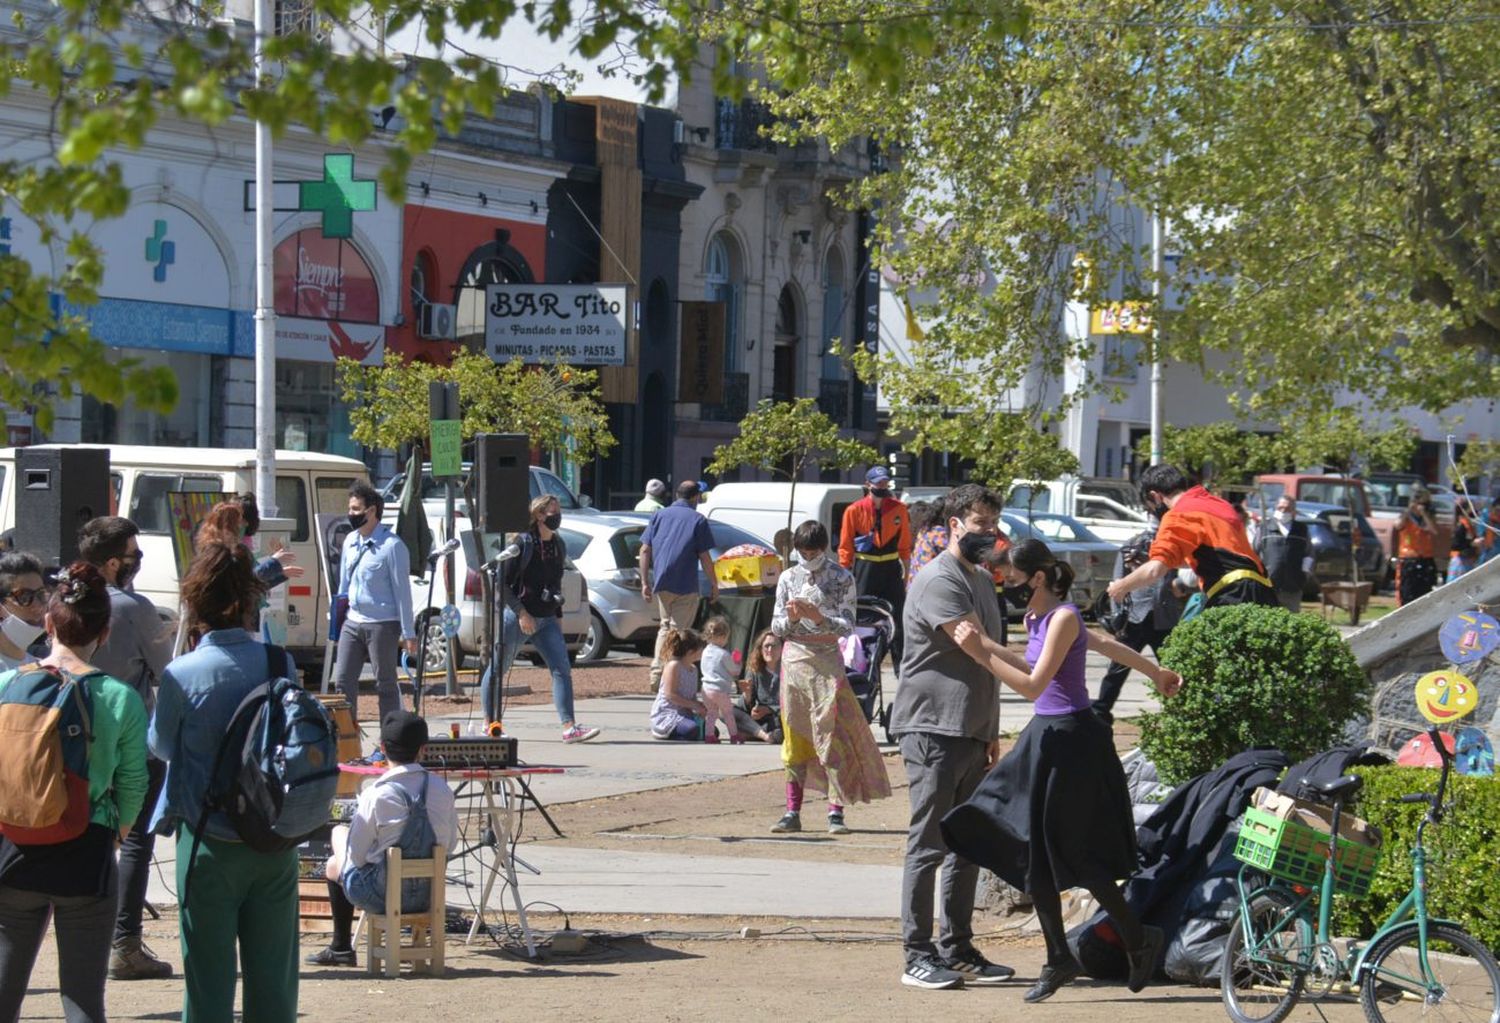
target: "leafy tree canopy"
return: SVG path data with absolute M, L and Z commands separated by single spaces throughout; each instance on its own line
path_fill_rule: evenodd
M 387 194 L 400 198 L 413 159 L 437 143 L 441 131 L 456 135 L 467 112 L 486 115 L 509 89 L 532 85 L 522 72 L 463 50 L 448 61 L 394 59 L 378 41 L 412 26 L 434 47 L 460 32 L 481 40 L 514 41 L 519 53 L 537 30 L 554 40 L 568 38 L 578 56 L 596 60 L 613 46 L 629 49 L 639 82 L 659 101 L 676 75 L 693 73 L 706 16 L 720 6 L 729 12 L 712 72 L 725 92 L 742 85 L 731 72 L 737 61 L 776 55 L 785 80 L 795 85 L 831 50 L 868 82 L 896 86 L 904 66 L 898 56 L 913 39 L 934 38 L 944 30 L 997 37 L 1018 23 L 1018 0 L 982 5 L 982 11 L 942 4 L 840 14 L 800 0 L 585 0 L 309 0 L 294 6 L 304 16 L 266 43 L 264 74 L 252 65 L 253 35 L 247 26 L 226 19 L 223 0 L 179 0 L 163 5 L 123 0 L 19 0 L 0 32 L 0 103 L 30 103 L 46 113 L 45 158 L 0 156 L 0 191 L 7 216 L 21 215 L 38 226 L 45 242 L 63 245 L 70 266 L 57 277 L 16 257 L 0 258 L 0 403 L 33 407 L 44 430 L 52 422 L 48 398 L 37 385 L 52 381 L 64 396 L 82 390 L 117 404 L 128 396 L 147 409 L 166 410 L 176 402 L 176 381 L 167 369 L 146 369 L 129 359 L 111 358 L 80 320 L 53 317 L 51 293 L 83 306 L 95 301 L 102 276 L 102 254 L 73 223 L 121 216 L 130 198 L 117 158 L 122 151 L 141 148 L 164 117 L 213 128 L 241 115 L 269 125 L 277 137 L 304 128 L 333 146 L 357 146 L 376 131 L 372 112 L 391 105 L 399 115 L 382 135 L 387 161 L 379 177 Z
M 607 416 L 598 397 L 598 372 L 561 365 L 528 367 L 517 360 L 499 365 L 483 354 L 461 349 L 448 367 L 421 361 L 391 361 L 379 366 L 364 366 L 351 359 L 339 359 L 338 368 L 341 398 L 349 404 L 353 439 L 369 447 L 396 449 L 407 443 L 426 443 L 430 430 L 428 386 L 431 382 L 458 383 L 462 417 L 461 434 L 466 440 L 478 433 L 498 432 L 526 434 L 533 446 L 554 451 L 567 449 L 573 457 L 586 461 L 613 448 L 616 442 L 609 430 Z
M 1462 0 L 1311 0 L 1291 6 L 1256 0 L 1178 0 L 1145 6 L 1123 0 L 1033 0 L 1028 30 L 1016 37 L 937 32 L 896 53 L 895 87 L 873 88 L 837 49 L 795 65 L 776 52 L 765 55 L 772 83 L 788 72 L 802 84 L 771 95 L 785 137 L 826 134 L 833 144 L 868 133 L 894 156 L 890 170 L 849 187 L 847 201 L 880 211 L 883 258 L 903 278 L 935 290 L 939 326 L 913 342 L 910 363 L 892 358 L 876 366 L 884 392 L 931 396 L 947 380 L 939 405 L 990 412 L 1015 408 L 1014 393 L 1031 383 L 1026 401 L 1066 409 L 1066 397 L 1039 395 L 1036 380 L 1062 380 L 1071 357 L 1095 354 L 1074 300 L 1096 307 L 1109 300 L 1153 301 L 1145 212 L 1158 209 L 1168 225 L 1169 304 L 1158 310 L 1164 359 L 1197 364 L 1231 391 L 1231 414 L 1282 427 L 1350 399 L 1384 409 L 1409 404 L 1435 411 L 1500 387 L 1500 183 L 1493 84 L 1500 70 L 1500 16 L 1491 4 Z M 907 0 L 818 0 L 824 18 L 905 11 Z
M 808 397 L 780 403 L 765 398 L 741 421 L 739 437 L 714 449 L 714 460 L 708 467 L 709 473 L 722 474 L 749 467 L 773 474 L 791 482 L 787 529 L 793 528 L 791 520 L 795 506 L 795 486 L 808 468 L 846 469 L 879 461 L 879 453 L 869 445 L 841 434 L 838 424 L 817 408 L 816 402 Z

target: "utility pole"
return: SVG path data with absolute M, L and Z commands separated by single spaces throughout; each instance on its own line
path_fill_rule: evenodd
M 1164 368 L 1161 353 L 1161 318 L 1164 291 L 1162 279 L 1162 265 L 1163 225 L 1159 210 L 1152 210 L 1152 234 L 1153 310 L 1151 320 L 1150 420 L 1151 466 L 1164 462 Z
M 261 516 L 274 519 L 278 511 L 275 492 L 276 468 L 276 318 L 274 307 L 272 225 L 273 203 L 273 154 L 270 127 L 259 119 L 255 125 L 255 227 L 256 233 L 255 322 L 256 461 L 254 490 Z M 256 0 L 254 11 L 254 37 L 253 68 L 256 85 L 262 85 L 266 73 L 265 40 L 273 30 L 272 0 Z

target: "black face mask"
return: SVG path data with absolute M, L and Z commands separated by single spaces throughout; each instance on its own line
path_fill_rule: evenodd
M 121 559 L 121 564 L 115 582 L 116 587 L 122 590 L 128 589 L 129 585 L 138 572 L 141 562 L 140 555 L 137 554 L 129 558 Z
M 1013 586 L 1007 585 L 1002 587 L 1002 591 L 1007 600 L 1018 609 L 1026 609 L 1036 589 L 1028 583 Z
M 560 527 L 562 519 L 561 512 L 546 516 L 541 522 L 550 530 L 556 530 Z
M 347 519 L 352 529 L 359 529 L 367 522 L 367 515 L 364 511 L 359 513 L 348 513 Z
M 1148 513 L 1157 520 L 1161 520 L 1169 510 L 1168 506 L 1163 502 L 1150 505 L 1148 505 Z
M 958 540 L 959 552 L 966 561 L 973 565 L 980 565 L 985 557 L 993 548 L 997 541 L 997 536 L 992 533 L 967 532 Z

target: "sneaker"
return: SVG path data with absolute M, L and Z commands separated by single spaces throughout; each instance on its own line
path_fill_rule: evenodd
M 712 732 L 708 732 L 704 735 L 703 742 L 710 744 L 718 744 L 720 741 L 719 737 L 716 731 Z
M 144 943 L 139 935 L 116 939 L 113 944 L 109 964 L 109 978 L 117 980 L 167 979 L 173 976 L 173 967 L 168 963 L 158 959 Z
M 967 946 L 953 955 L 942 958 L 943 965 L 955 972 L 962 974 L 966 984 L 979 986 L 999 984 L 1012 978 L 1015 971 L 1010 967 L 989 962 L 974 946 Z
M 799 813 L 794 811 L 788 811 L 769 829 L 773 833 L 790 833 L 801 832 L 802 828 Z
M 1043 965 L 1036 983 L 1023 994 L 1023 1001 L 1029 1003 L 1040 1002 L 1052 996 L 1058 989 L 1076 980 L 1083 970 L 1075 960 L 1059 966 Z
M 591 728 L 582 726 L 576 723 L 562 733 L 562 741 L 569 744 L 588 741 L 598 736 L 601 731 L 597 728 Z
M 314 966 L 357 966 L 356 953 L 352 948 L 342 950 L 329 946 L 305 958 L 306 964 Z
M 965 975 L 949 968 L 935 955 L 929 953 L 916 955 L 909 958 L 901 979 L 903 985 L 932 990 L 937 990 L 958 988 L 964 985 Z
M 851 833 L 845 822 L 843 813 L 828 813 L 828 834 L 841 835 Z

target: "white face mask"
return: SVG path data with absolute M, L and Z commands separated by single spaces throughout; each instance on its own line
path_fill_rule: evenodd
M 23 652 L 45 632 L 44 626 L 33 625 L 16 615 L 10 614 L 0 624 L 0 630 L 8 640 Z
M 804 559 L 803 564 L 810 571 L 818 571 L 827 563 L 827 553 L 825 551 L 810 559 Z
M 1276 521 L 1284 525 L 1293 522 L 1293 516 L 1290 512 L 1282 510 L 1278 510 L 1274 513 Z

